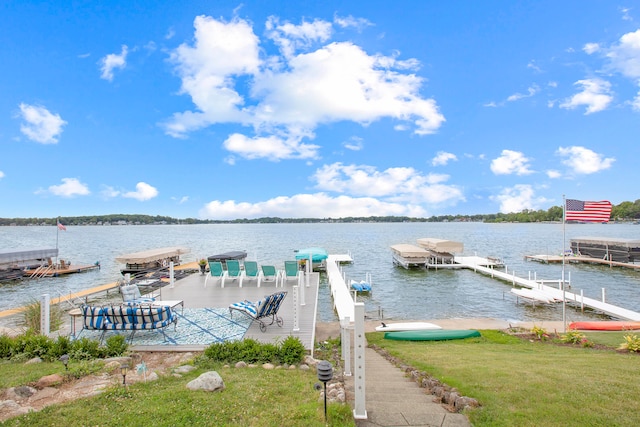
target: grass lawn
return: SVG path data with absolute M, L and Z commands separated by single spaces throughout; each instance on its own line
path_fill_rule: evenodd
M 114 386 L 99 396 L 74 401 L 67 404 L 50 406 L 41 411 L 8 420 L 1 425 L 14 426 L 59 426 L 64 427 L 80 425 L 95 426 L 235 426 L 324 426 L 324 406 L 313 386 L 317 381 L 316 371 L 288 370 L 265 370 L 261 368 L 225 368 L 221 366 L 213 366 L 207 369 L 198 369 L 180 378 L 166 376 L 155 382 L 139 383 L 125 387 Z M 219 392 L 189 391 L 185 384 L 207 370 L 216 370 L 223 378 L 226 388 Z M 335 426 L 355 426 L 350 405 L 331 404 L 327 407 L 329 424 Z M 33 365 L 13 364 L 13 370 L 29 371 Z M 11 366 L 7 363 L 0 365 L 0 379 Z
M 482 331 L 482 337 L 455 341 L 411 342 L 383 340 L 384 333 L 367 333 L 368 342 L 384 348 L 391 354 L 417 369 L 423 371 L 456 388 L 464 395 L 477 399 L 482 406 L 466 414 L 475 426 L 640 426 L 640 382 L 637 377 L 640 367 L 640 356 L 636 354 L 619 353 L 611 349 L 607 350 L 555 344 L 536 340 L 532 342 L 497 331 Z M 623 332 L 615 334 L 611 333 L 585 333 L 589 340 L 616 347 L 623 342 Z

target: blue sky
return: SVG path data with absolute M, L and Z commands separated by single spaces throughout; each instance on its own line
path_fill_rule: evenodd
M 423 1 L 278 2 L 266 1 L 113 1 L 105 2 L 56 2 L 10 1 L 0 6 L 0 192 L 2 217 L 45 217 L 127 213 L 220 219 L 278 217 L 413 216 L 510 212 L 562 205 L 562 196 L 583 200 L 610 200 L 613 204 L 640 198 L 637 188 L 640 124 L 640 7 L 636 2 L 594 1 L 521 1 L 517 2 Z

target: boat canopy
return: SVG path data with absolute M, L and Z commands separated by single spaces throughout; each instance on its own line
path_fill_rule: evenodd
M 462 253 L 464 250 L 464 246 L 462 242 L 433 238 L 421 238 L 417 240 L 418 245 L 424 248 L 435 252 L 444 253 Z
M 58 249 L 34 249 L 30 250 L 16 251 L 4 252 L 0 252 L 0 264 L 6 264 L 17 263 L 27 261 L 38 260 L 42 260 L 50 258 L 54 258 L 58 256 Z
M 120 263 L 131 264 L 142 264 L 164 259 L 169 258 L 176 257 L 190 252 L 190 249 L 182 247 L 167 247 L 163 248 L 160 248 L 122 255 L 116 258 L 116 261 Z
M 328 254 L 326 250 L 322 248 L 316 247 L 307 248 L 298 250 L 295 256 L 296 260 L 306 260 L 312 257 L 312 262 L 320 262 L 325 260 L 328 258 Z
M 428 256 L 429 252 L 425 249 L 414 245 L 406 244 L 397 244 L 391 246 L 391 249 L 397 254 L 402 257 L 407 258 L 423 258 Z
M 247 251 L 231 251 L 223 253 L 215 255 L 207 257 L 208 261 L 216 261 L 237 260 L 241 260 L 247 257 Z

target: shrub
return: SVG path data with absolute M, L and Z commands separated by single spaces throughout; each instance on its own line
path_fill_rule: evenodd
M 123 335 L 114 335 L 109 337 L 106 341 L 106 345 L 103 352 L 105 357 L 109 357 L 120 356 L 124 355 L 128 349 L 128 345 L 126 341 L 126 337 Z
M 69 354 L 70 358 L 76 360 L 87 360 L 100 357 L 101 355 L 100 349 L 99 342 L 85 337 L 72 341 L 71 348 Z
M 282 343 L 280 347 L 279 357 L 282 362 L 286 364 L 295 364 L 301 362 L 306 351 L 303 344 L 298 337 L 288 336 Z
M 561 341 L 565 343 L 577 344 L 582 342 L 582 340 L 587 339 L 585 335 L 577 331 L 571 331 L 566 334 L 562 336 L 561 337 Z
M 41 308 L 41 302 L 38 300 L 34 300 L 26 306 L 23 315 L 22 325 L 31 330 L 37 333 L 40 333 Z M 63 322 L 63 313 L 58 305 L 51 305 L 50 308 L 49 318 L 50 328 L 51 331 L 58 331 Z
M 630 352 L 640 352 L 640 339 L 637 335 L 633 334 L 626 334 L 624 337 L 625 341 L 617 349 L 623 350 L 627 350 Z
M 13 355 L 13 351 L 15 344 L 15 339 L 7 335 L 3 334 L 4 335 L 0 335 L 0 358 L 4 359 L 9 358 Z
M 536 326 L 534 326 L 531 331 L 539 340 L 545 340 L 550 337 L 549 336 L 546 330 L 543 328 Z

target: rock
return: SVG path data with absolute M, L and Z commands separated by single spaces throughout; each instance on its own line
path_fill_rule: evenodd
M 40 400 L 49 399 L 59 393 L 59 391 L 55 388 L 51 387 L 47 387 L 40 390 L 38 391 L 32 396 L 29 399 L 30 402 L 36 402 Z
M 5 400 L 0 402 L 0 415 L 2 415 L 2 419 L 6 419 L 7 415 L 10 416 L 16 416 L 20 415 L 25 414 L 33 410 L 30 406 L 21 406 L 16 402 L 12 400 Z
M 309 365 L 305 364 L 301 364 L 299 369 L 305 371 L 311 370 L 310 369 Z
M 6 391 L 5 395 L 8 399 L 13 400 L 18 400 L 25 399 L 30 397 L 38 391 L 34 388 L 29 386 L 18 386 L 20 387 L 10 388 Z
M 52 375 L 45 376 L 39 379 L 36 384 L 36 388 L 41 389 L 47 387 L 53 386 L 54 385 L 61 384 L 64 380 L 62 376 L 58 374 L 50 374 Z
M 192 371 L 196 369 L 194 366 L 190 365 L 183 365 L 174 369 L 174 372 L 180 374 L 185 374 Z
M 247 366 L 246 362 L 242 361 L 240 361 L 235 364 L 236 369 L 237 368 L 243 368 L 247 367 Z
M 293 365 L 290 365 L 288 369 L 290 370 L 294 370 L 296 369 L 296 365 L 292 364 Z
M 224 389 L 225 385 L 222 379 L 218 373 L 214 371 L 210 371 L 202 374 L 197 378 L 189 382 L 186 387 L 191 390 L 196 390 L 215 391 Z
M 266 363 L 262 365 L 263 368 L 267 370 L 272 370 L 276 367 L 272 364 L 270 363 Z
M 303 363 L 310 366 L 316 366 L 318 362 L 318 360 L 314 359 L 312 356 L 308 355 L 306 355 L 303 360 Z
M 155 372 L 150 373 L 152 374 L 147 375 L 146 380 L 147 381 L 155 381 L 159 379 L 160 378 L 158 374 Z
M 35 357 L 25 362 L 25 365 L 35 364 L 40 363 L 42 363 L 42 359 L 39 357 Z

